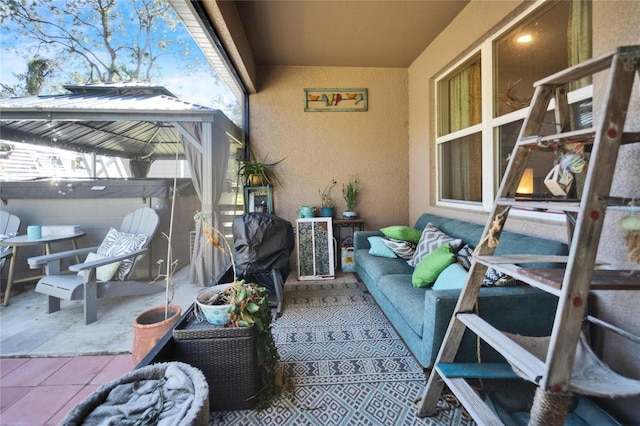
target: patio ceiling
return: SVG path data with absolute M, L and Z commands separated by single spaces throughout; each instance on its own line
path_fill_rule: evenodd
M 112 83 L 91 85 L 65 86 L 69 94 L 0 99 L 0 139 L 28 143 L 82 152 L 132 159 L 161 159 L 175 158 L 176 152 L 181 158 L 185 153 L 178 138 L 178 130 L 173 123 L 188 122 L 207 122 L 222 121 L 232 131 L 237 129 L 221 111 L 181 101 L 163 87 L 143 84 Z M 232 136 L 239 139 L 239 133 Z

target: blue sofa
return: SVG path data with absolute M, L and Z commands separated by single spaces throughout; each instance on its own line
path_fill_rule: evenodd
M 403 258 L 388 258 L 370 255 L 368 236 L 383 236 L 381 231 L 355 231 L 354 236 L 354 254 L 357 273 L 379 306 L 423 368 L 432 368 L 442 342 L 460 293 L 459 289 L 435 290 L 428 288 L 417 288 L 412 286 L 412 269 Z M 532 336 L 550 335 L 558 298 L 530 286 L 510 286 L 506 287 L 481 287 L 478 304 L 480 315 L 502 331 Z M 568 255 L 568 246 L 560 242 L 503 231 L 495 253 Z M 414 227 L 422 231 L 429 222 L 451 237 L 458 238 L 474 247 L 479 243 L 484 227 L 480 225 L 425 213 L 417 221 Z M 460 362 L 477 362 L 476 335 L 467 330 L 456 359 Z M 488 345 L 482 341 L 480 352 L 482 362 L 500 362 L 504 359 Z M 460 289 L 463 285 L 466 275 L 458 275 Z

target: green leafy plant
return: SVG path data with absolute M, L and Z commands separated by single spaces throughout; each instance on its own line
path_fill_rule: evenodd
M 238 327 L 255 326 L 258 369 L 260 380 L 260 388 L 257 395 L 259 409 L 268 408 L 272 401 L 280 395 L 283 387 L 282 373 L 276 369 L 280 360 L 271 330 L 271 311 L 268 304 L 268 294 L 265 288 L 254 283 L 247 283 L 243 280 L 225 289 L 227 302 L 233 305 L 229 315 L 230 321 L 227 326 Z
M 355 175 L 351 175 L 347 183 L 343 184 L 342 193 L 347 206 L 347 211 L 354 211 L 357 199 L 357 196 L 360 190 L 360 187 L 357 179 Z
M 333 180 L 325 186 L 324 190 L 319 189 L 319 193 L 321 200 L 321 206 L 324 208 L 328 208 L 335 207 L 335 202 L 331 195 L 331 191 L 337 183 L 334 178 Z
M 284 161 L 284 158 L 272 163 L 267 163 L 268 154 L 266 154 L 262 161 L 259 161 L 253 150 L 250 150 L 250 159 L 247 161 L 242 161 L 238 171 L 239 176 L 243 177 L 243 181 L 246 186 L 252 186 L 269 185 L 274 186 L 278 185 L 283 186 L 277 175 L 273 169 L 273 167 Z M 252 181 L 253 178 L 257 181 Z

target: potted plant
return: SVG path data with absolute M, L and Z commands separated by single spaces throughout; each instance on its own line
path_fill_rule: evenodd
M 334 178 L 332 181 L 325 186 L 324 190 L 319 189 L 319 193 L 321 200 L 321 216 L 326 217 L 333 217 L 334 210 L 335 206 L 335 202 L 331 196 L 331 191 L 337 183 Z
M 351 175 L 347 183 L 343 185 L 342 191 L 344 200 L 345 200 L 347 209 L 343 214 L 344 219 L 353 219 L 357 217 L 357 213 L 354 211 L 356 203 L 358 194 L 360 190 L 359 184 L 357 179 L 355 175 Z
M 274 186 L 282 184 L 274 170 L 273 167 L 282 162 L 284 158 L 272 163 L 267 163 L 268 153 L 261 162 L 253 151 L 254 150 L 250 150 L 250 159 L 243 161 L 239 168 L 238 173 L 241 177 L 245 186 L 260 186 L 269 185 Z
M 171 212 L 169 226 L 169 235 L 162 233 L 163 237 L 167 238 L 167 257 L 166 265 L 164 265 L 164 259 L 157 260 L 158 268 L 158 274 L 154 281 L 165 280 L 165 302 L 163 306 L 154 307 L 146 310 L 139 314 L 134 320 L 134 339 L 132 351 L 132 357 L 136 366 L 167 332 L 172 329 L 181 317 L 182 313 L 182 309 L 180 306 L 171 304 L 174 290 L 173 276 L 178 264 L 178 259 L 174 260 L 172 256 L 172 237 L 174 218 L 174 211 L 176 202 L 177 182 L 177 177 L 174 175 L 172 202 Z M 166 266 L 165 273 L 162 272 L 162 266 Z

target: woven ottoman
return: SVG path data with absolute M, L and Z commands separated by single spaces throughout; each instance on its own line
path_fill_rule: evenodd
M 211 324 L 205 321 L 198 321 L 190 315 L 184 318 L 175 328 L 173 332 L 174 345 L 171 357 L 176 360 L 190 364 L 202 371 L 209 385 L 209 403 L 211 411 L 221 411 L 242 410 L 255 408 L 259 402 L 256 394 L 259 388 L 259 378 L 257 361 L 255 332 L 254 327 L 225 327 Z

